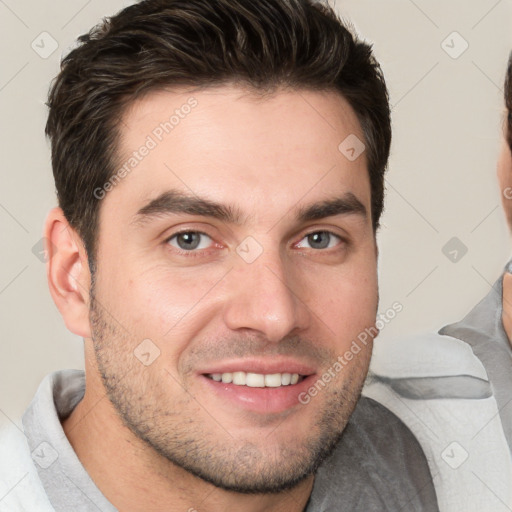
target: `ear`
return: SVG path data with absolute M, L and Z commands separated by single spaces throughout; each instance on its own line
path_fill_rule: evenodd
M 81 239 L 77 233 L 69 224 L 60 208 L 54 208 L 49 213 L 45 222 L 44 233 L 46 248 L 46 266 L 48 283 L 51 295 L 64 320 L 67 328 L 76 335 L 86 338 L 91 336 L 89 320 L 89 296 L 91 280 L 87 255 Z

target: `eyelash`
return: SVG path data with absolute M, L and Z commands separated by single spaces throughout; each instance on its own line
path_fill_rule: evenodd
M 311 235 L 319 233 L 326 233 L 338 239 L 340 241 L 333 247 L 322 249 L 315 249 L 311 248 L 310 250 L 317 252 L 329 252 L 339 250 L 341 246 L 350 244 L 348 240 L 340 235 L 325 229 L 315 230 L 304 234 L 300 240 L 293 245 L 295 246 Z M 187 257 L 201 257 L 207 255 L 210 251 L 215 249 L 215 247 L 211 247 L 204 249 L 185 250 L 172 246 L 172 250 L 178 254 Z M 171 240 L 180 235 L 189 233 L 193 233 L 205 236 L 211 239 L 212 243 L 215 245 L 216 243 L 212 237 L 206 233 L 198 230 L 192 230 L 188 229 L 174 233 L 164 240 L 164 244 L 169 245 Z
M 173 251 L 182 256 L 189 257 L 201 257 L 203 256 L 215 248 L 216 247 L 212 247 L 205 249 L 184 250 L 173 246 L 171 246 Z M 205 236 L 211 239 L 213 244 L 215 244 L 214 238 L 204 232 L 196 230 L 191 230 L 190 229 L 186 230 L 180 231 L 173 234 L 164 240 L 164 244 L 170 245 L 170 241 L 174 238 L 187 233 L 193 233 Z

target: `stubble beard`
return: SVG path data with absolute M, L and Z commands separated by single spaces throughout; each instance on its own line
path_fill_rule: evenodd
M 272 442 L 270 449 L 264 439 L 238 439 L 229 433 L 229 425 L 221 425 L 215 421 L 215 411 L 209 411 L 207 401 L 198 406 L 198 399 L 183 391 L 182 385 L 176 385 L 174 378 L 164 370 L 156 372 L 140 363 L 132 354 L 137 342 L 114 323 L 94 297 L 94 287 L 91 287 L 90 323 L 97 365 L 108 397 L 124 425 L 139 439 L 143 441 L 157 454 L 173 465 L 223 490 L 247 494 L 274 494 L 293 488 L 315 472 L 320 465 L 336 448 L 351 414 L 359 398 L 368 369 L 371 350 L 359 353 L 357 363 L 343 369 L 343 373 L 325 387 L 319 395 L 324 401 L 324 406 L 311 428 L 300 437 L 291 439 L 288 433 L 280 443 Z M 172 383 L 181 396 L 177 398 L 168 395 Z M 274 435 L 282 428 L 277 424 Z M 298 407 L 310 407 L 309 403 Z

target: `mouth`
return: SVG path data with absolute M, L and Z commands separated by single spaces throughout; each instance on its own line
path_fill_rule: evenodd
M 252 359 L 224 361 L 198 372 L 205 393 L 213 400 L 219 400 L 224 411 L 236 411 L 241 409 L 267 415 L 289 411 L 296 408 L 300 403 L 299 397 L 311 386 L 315 379 L 317 372 L 314 367 L 291 358 L 284 358 L 277 356 L 271 360 L 267 359 Z
M 204 375 L 208 378 L 216 382 L 221 382 L 225 384 L 233 384 L 237 386 L 244 386 L 254 388 L 278 388 L 286 386 L 293 386 L 304 380 L 308 376 L 295 373 L 274 373 L 268 374 L 238 371 L 233 372 L 215 373 Z

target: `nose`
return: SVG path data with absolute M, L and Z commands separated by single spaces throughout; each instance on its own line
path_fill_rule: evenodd
M 252 331 L 272 342 L 278 342 L 288 335 L 295 334 L 307 328 L 310 322 L 311 314 L 306 304 L 307 299 L 300 290 L 300 280 L 292 268 L 286 268 L 279 254 L 271 255 L 267 252 L 255 261 L 251 263 L 239 260 L 230 275 L 228 299 L 224 311 L 224 320 L 227 327 L 235 331 Z

